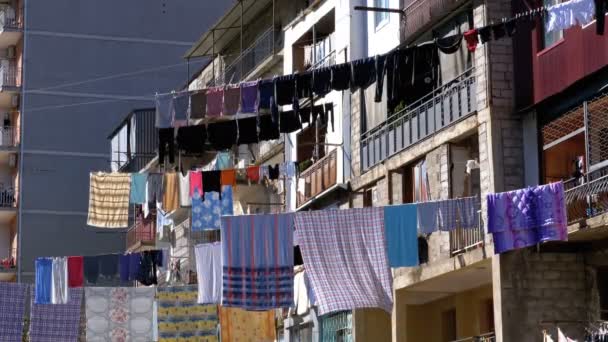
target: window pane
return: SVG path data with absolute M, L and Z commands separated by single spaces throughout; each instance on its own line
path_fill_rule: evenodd
M 543 48 L 545 48 L 549 47 L 558 41 L 562 38 L 563 38 L 563 32 L 561 29 L 560 31 L 544 32 L 543 43 Z M 549 7 L 553 5 L 555 5 L 561 2 L 560 0 L 543 0 L 543 4 L 545 7 Z
M 376 27 L 383 23 L 386 20 L 388 20 L 388 12 L 375 12 L 375 23 Z M 389 0 L 375 0 L 374 3 L 374 7 L 383 8 L 388 8 L 389 6 Z

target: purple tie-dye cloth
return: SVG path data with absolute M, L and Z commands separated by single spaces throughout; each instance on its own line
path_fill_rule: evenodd
M 488 219 L 488 233 L 493 233 L 495 253 L 498 254 L 509 250 L 531 246 L 546 241 L 567 241 L 567 221 L 563 186 L 560 182 L 508 192 L 487 195 Z

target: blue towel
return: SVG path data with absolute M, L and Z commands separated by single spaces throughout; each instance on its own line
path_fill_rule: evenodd
M 417 227 L 418 217 L 416 204 L 405 204 L 407 205 L 388 206 L 384 208 L 384 223 L 386 235 L 387 247 L 389 263 L 390 267 L 409 267 L 419 265 L 417 235 Z
M 130 203 L 135 204 L 144 204 L 146 200 L 146 185 L 148 174 L 146 173 L 131 173 L 130 199 Z
M 35 262 L 36 272 L 35 299 L 35 304 L 51 304 L 52 265 L 52 259 L 48 258 L 37 258 Z

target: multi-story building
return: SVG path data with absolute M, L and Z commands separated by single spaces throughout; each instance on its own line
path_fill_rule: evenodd
M 6 192 L 12 187 L 19 188 L 17 217 L 17 242 L 1 246 L 0 259 L 13 246 L 18 246 L 17 257 L 21 282 L 29 282 L 33 280 L 34 260 L 38 256 L 91 255 L 124 251 L 125 229 L 111 231 L 90 227 L 86 225 L 89 171 L 110 171 L 110 156 L 106 141 L 107 134 L 123 119 L 123 115 L 133 109 L 154 106 L 154 93 L 169 91 L 188 80 L 190 74 L 204 63 L 204 58 L 188 63 L 180 58 L 202 30 L 210 26 L 230 3 L 226 1 L 211 4 L 195 0 L 174 2 L 137 0 L 126 3 L 122 1 L 50 1 L 4 1 L 0 13 L 1 76 L 0 103 L 8 113 L 19 112 L 20 116 L 13 115 L 4 127 L 20 127 L 18 166 L 12 171 L 7 165 L 7 177 L 1 181 Z M 2 224 L 15 220 L 2 214 Z M 18 173 L 18 187 L 9 179 Z M 10 241 L 8 232 L 0 241 Z

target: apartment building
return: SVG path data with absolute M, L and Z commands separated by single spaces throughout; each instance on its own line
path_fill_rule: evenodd
M 33 280 L 34 258 L 42 256 L 91 255 L 124 251 L 125 230 L 109 232 L 86 225 L 89 173 L 93 171 L 109 171 L 111 157 L 106 140 L 108 133 L 124 119 L 124 115 L 134 108 L 154 107 L 154 94 L 168 91 L 186 82 L 195 69 L 203 65 L 204 59 L 192 62 L 190 72 L 181 55 L 196 39 L 199 33 L 211 25 L 231 3 L 227 1 L 211 4 L 199 1 L 94 1 L 46 1 L 24 0 L 8 4 L 14 11 L 2 12 L 0 19 L 5 25 L 0 35 L 3 50 L 16 45 L 11 61 L 2 63 L 1 103 L 8 109 L 12 106 L 19 109 L 21 119 L 11 118 L 20 131 L 18 167 L 19 199 L 17 227 L 18 260 L 20 280 L 27 283 Z M 22 87 L 21 96 L 13 97 L 7 94 L 18 94 Z M 23 32 L 7 26 L 23 27 Z M 4 182 L 6 188 L 13 186 L 8 180 Z

